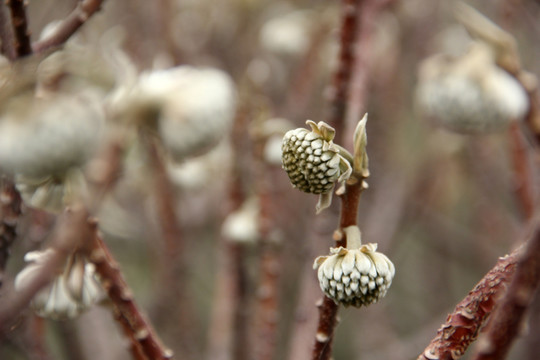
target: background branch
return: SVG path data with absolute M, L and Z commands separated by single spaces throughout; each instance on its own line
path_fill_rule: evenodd
M 35 53 L 40 53 L 46 50 L 63 44 L 96 12 L 100 10 L 104 0 L 80 0 L 73 11 L 55 28 L 54 32 L 45 38 L 31 45 Z
M 525 246 L 520 248 L 517 265 L 509 287 L 504 296 L 501 300 L 486 328 L 485 332 L 479 340 L 476 354 L 473 360 L 501 360 L 505 358 L 513 341 L 519 334 L 524 318 L 525 313 L 532 302 L 540 282 L 540 227 L 537 221 L 534 233 Z
M 472 342 L 476 340 L 480 330 L 492 312 L 499 298 L 506 288 L 515 271 L 516 266 L 522 248 L 518 248 L 511 254 L 499 259 L 497 263 L 455 308 L 453 312 L 447 317 L 446 323 L 442 325 L 436 335 L 417 360 L 432 360 L 436 359 L 447 360 L 458 358 L 463 355 Z
M 28 26 L 26 12 L 26 0 L 9 0 L 6 1 L 11 13 L 11 23 L 13 27 L 13 32 L 14 36 L 13 38 L 16 57 L 19 58 L 32 54 L 32 50 L 30 38 L 30 34 L 28 30 Z
M 4 179 L 1 181 L 0 204 L 0 288 L 2 287 L 5 268 L 8 260 L 11 246 L 17 238 L 17 226 L 19 218 L 21 215 L 21 209 L 22 201 L 20 195 L 11 181 Z
M 133 345 L 135 353 L 139 351 L 136 349 L 140 346 L 146 356 L 150 359 L 171 359 L 173 354 L 170 350 L 165 348 L 156 334 L 150 323 L 142 313 L 135 302 L 133 297 L 133 293 L 125 281 L 118 264 L 110 252 L 97 232 L 97 221 L 90 219 L 85 227 L 93 229 L 94 235 L 84 248 L 88 258 L 96 266 L 96 272 L 99 276 L 103 287 L 107 293 L 112 303 L 115 310 L 119 315 L 115 318 L 119 321 L 125 332 L 129 332 L 129 338 L 136 341 L 138 345 Z

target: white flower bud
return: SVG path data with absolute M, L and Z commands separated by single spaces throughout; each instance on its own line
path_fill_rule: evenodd
M 121 88 L 110 98 L 110 106 L 114 117 L 129 122 L 155 129 L 158 133 L 165 147 L 173 158 L 178 161 L 204 153 L 215 145 L 228 134 L 235 112 L 235 96 L 233 82 L 227 74 L 217 69 L 203 68 L 199 69 L 187 66 L 182 66 L 166 70 L 158 70 L 142 74 L 133 88 Z
M 486 133 L 504 129 L 513 121 L 521 120 L 529 107 L 527 94 L 517 80 L 496 65 L 491 50 L 485 45 L 481 43 L 475 43 L 467 54 L 455 59 L 442 55 L 437 55 L 424 61 L 420 66 L 417 94 L 419 105 L 424 113 L 446 127 L 457 132 L 466 133 Z
M 55 278 L 49 285 L 39 291 L 35 296 L 31 304 L 36 313 L 41 316 L 59 320 L 75 317 L 83 311 L 94 304 L 102 298 L 102 291 L 101 287 L 95 278 L 95 269 L 93 264 L 89 263 L 79 255 L 74 254 L 69 257 L 62 273 Z M 15 280 L 15 289 L 23 289 L 32 278 L 42 271 L 45 261 L 56 251 L 52 249 L 30 252 L 25 255 L 25 261 L 30 262 L 17 276 Z
M 312 127 L 311 131 L 301 128 L 288 131 L 283 138 L 282 147 L 282 162 L 284 170 L 286 171 L 293 186 L 305 192 L 316 194 L 322 194 L 330 192 L 333 188 L 334 184 L 337 180 L 344 181 L 349 177 L 352 171 L 351 164 L 340 154 L 340 150 L 333 144 L 334 129 L 323 122 L 316 124 L 309 119 L 306 123 Z
M 311 27 L 313 14 L 308 11 L 295 11 L 272 18 L 263 25 L 260 34 L 260 40 L 264 49 L 273 53 L 288 56 L 298 56 L 305 52 L 310 43 Z
M 357 249 L 335 248 L 330 249 L 331 255 L 319 257 L 315 260 L 314 267 L 318 267 L 318 279 L 323 292 L 337 303 L 346 306 L 352 305 L 356 307 L 365 306 L 375 303 L 385 295 L 392 282 L 395 272 L 394 265 L 385 255 L 376 251 L 377 244 L 366 244 Z
M 53 175 L 63 175 L 69 168 L 81 166 L 91 157 L 99 144 L 104 122 L 104 115 L 98 100 L 92 96 L 55 95 L 45 98 L 36 98 L 31 94 L 25 94 L 16 97 L 4 106 L 0 114 L 0 167 L 5 171 L 35 178 L 41 178 Z
M 352 305 L 356 307 L 365 306 L 375 303 L 385 295 L 392 282 L 395 272 L 395 268 L 392 262 L 383 254 L 376 251 L 378 245 L 373 243 L 362 245 L 360 231 L 357 226 L 351 226 L 344 229 L 347 241 L 347 248 L 330 248 L 331 256 L 321 256 L 315 259 L 314 268 L 318 268 L 318 277 L 321 289 L 326 295 L 337 303 L 346 306 Z
M 259 220 L 260 212 L 258 199 L 254 197 L 249 199 L 236 211 L 228 215 L 223 225 L 222 230 L 223 235 L 229 240 L 240 243 L 253 243 L 259 238 Z

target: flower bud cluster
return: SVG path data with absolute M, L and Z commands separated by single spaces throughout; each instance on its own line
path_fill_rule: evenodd
M 73 254 L 69 258 L 62 272 L 47 286 L 38 292 L 34 297 L 32 301 L 32 307 L 39 316 L 55 319 L 65 319 L 74 317 L 100 300 L 102 296 L 102 289 L 95 277 L 95 272 L 94 265 L 86 262 L 84 258 L 77 254 Z M 25 261 L 30 262 L 17 276 L 15 280 L 15 289 L 22 290 L 38 274 L 43 271 L 43 267 L 49 257 L 53 255 L 55 250 L 49 249 L 43 252 L 39 251 L 30 252 L 25 255 Z
M 172 158 L 178 161 L 204 153 L 224 138 L 230 128 L 235 110 L 235 95 L 233 83 L 228 74 L 216 69 L 182 66 L 170 69 L 150 71 L 139 76 L 133 86 L 120 88 L 109 98 L 109 106 L 114 118 L 126 123 L 133 123 L 144 128 L 153 130 L 157 133 L 162 143 Z
M 356 307 L 365 306 L 375 303 L 385 295 L 392 282 L 395 271 L 394 265 L 385 255 L 376 251 L 377 244 L 365 244 L 358 249 L 334 248 L 330 250 L 332 255 L 319 257 L 315 261 L 314 267 L 318 267 L 318 277 L 321 288 L 325 294 L 339 304 L 346 306 L 352 305 Z
M 486 133 L 503 130 L 512 122 L 522 120 L 529 108 L 529 99 L 523 86 L 509 72 L 516 73 L 520 71 L 519 58 L 515 39 L 509 34 L 471 7 L 459 1 L 456 6 L 456 17 L 474 38 L 467 53 L 457 57 L 452 57 L 445 54 L 437 54 L 425 60 L 420 66 L 417 93 L 418 102 L 424 114 L 451 130 L 463 133 Z
M 342 155 L 339 148 L 332 142 L 334 135 L 334 130 L 329 126 L 323 122 L 316 124 L 309 119 L 306 123 L 312 127 L 311 131 L 301 128 L 288 131 L 283 138 L 282 147 L 282 164 L 293 186 L 305 192 L 316 194 L 324 194 L 329 192 L 333 189 L 334 185 L 337 180 L 343 181 L 349 177 L 352 171 L 351 164 Z
M 392 262 L 383 254 L 376 251 L 378 245 L 372 243 L 360 245 L 360 232 L 357 227 L 352 226 L 345 229 L 349 247 L 330 248 L 331 255 L 317 257 L 314 263 L 314 268 L 318 268 L 318 277 L 320 286 L 323 292 L 338 304 L 357 307 L 371 305 L 384 297 L 392 282 L 395 272 L 395 268 Z

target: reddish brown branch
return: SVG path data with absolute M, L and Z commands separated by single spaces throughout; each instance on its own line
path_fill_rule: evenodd
M 312 355 L 312 360 L 327 360 L 331 358 L 334 331 L 337 324 L 338 305 L 331 299 L 325 296 L 318 305 L 319 311 L 319 321 L 315 338 L 315 342 Z
M 153 173 L 155 185 L 155 195 L 157 203 L 157 207 L 164 240 L 165 240 L 166 253 L 170 261 L 174 261 L 178 262 L 178 257 L 182 250 L 182 235 L 176 212 L 174 190 L 170 180 L 163 160 L 156 143 L 148 137 L 144 140 L 146 141 L 151 164 L 153 168 Z M 179 268 L 182 266 L 176 266 Z
M 134 340 L 139 344 L 134 347 L 140 346 L 144 353 L 148 359 L 172 359 L 172 351 L 164 347 L 150 323 L 143 314 L 135 302 L 132 291 L 127 284 L 121 272 L 118 264 L 106 246 L 101 238 L 97 233 L 97 221 L 89 221 L 89 225 L 94 229 L 94 235 L 91 240 L 86 245 L 84 250 L 87 254 L 88 258 L 96 267 L 96 272 L 101 279 L 101 283 L 112 303 L 115 310 L 118 314 L 117 319 L 121 324 L 125 332 L 129 332 L 129 338 Z
M 16 51 L 14 47 L 14 39 L 13 29 L 11 25 L 10 16 L 10 12 L 4 2 L 0 2 L 0 48 L 1 54 L 7 57 L 10 61 L 14 61 L 17 57 Z
M 134 360 L 148 360 L 141 345 L 135 337 L 135 333 L 131 329 L 129 322 L 116 308 L 114 312 L 114 317 L 117 322 L 121 325 L 125 335 L 129 339 L 130 343 L 130 351 L 132 355 Z
M 492 312 L 499 298 L 506 288 L 507 284 L 513 276 L 520 253 L 518 249 L 511 254 L 500 259 L 496 264 L 455 308 L 453 312 L 448 316 L 445 324 L 438 330 L 437 335 L 425 349 L 423 353 L 418 357 L 418 360 L 447 360 L 456 359 L 463 355 L 472 342 L 477 338 L 480 330 L 485 323 Z
M 30 34 L 28 30 L 26 11 L 26 0 L 7 0 L 6 3 L 9 7 L 11 12 L 11 23 L 13 27 L 14 41 L 14 46 L 17 58 L 20 58 L 32 54 L 32 50 L 30 38 Z
M 505 358 L 513 341 L 519 334 L 521 328 L 525 313 L 532 302 L 540 282 L 540 228 L 537 223 L 534 235 L 529 240 L 525 246 L 521 248 L 516 268 L 507 292 L 501 300 L 486 328 L 484 335 L 480 338 L 474 360 L 501 360 Z
M 518 123 L 514 123 L 510 130 L 510 138 L 511 154 L 513 159 L 514 173 L 515 193 L 523 214 L 526 219 L 530 219 L 534 213 L 534 198 L 532 178 L 527 142 L 521 131 Z
M 342 20 L 340 34 L 340 50 L 338 60 L 338 66 L 335 73 L 330 91 L 330 113 L 326 122 L 335 128 L 337 134 L 342 134 L 346 124 L 344 124 L 347 104 L 351 77 L 353 70 L 357 32 L 358 25 L 362 0 L 342 0 Z
M 36 53 L 40 53 L 46 50 L 63 44 L 96 12 L 100 10 L 104 0 L 81 0 L 73 11 L 55 28 L 54 32 L 47 37 L 33 44 L 32 48 Z
M 16 227 L 21 213 L 21 203 L 22 201 L 20 195 L 11 181 L 5 180 L 1 181 L 0 204 L 0 288 L 2 288 L 4 271 L 8 260 L 11 246 L 17 237 Z
M 279 284 L 282 262 L 280 255 L 280 248 L 279 239 L 272 239 L 272 232 L 279 228 L 275 217 L 279 210 L 277 200 L 279 196 L 275 191 L 275 186 L 278 174 L 281 174 L 281 169 L 274 165 L 266 163 L 264 159 L 264 146 L 267 139 L 262 138 L 255 142 L 255 157 L 257 161 L 256 167 L 257 171 L 256 180 L 260 211 L 259 215 L 260 253 L 259 268 L 260 266 L 257 295 L 257 310 L 255 315 L 256 335 L 255 357 L 260 360 L 271 360 L 275 358 L 278 332 L 279 310 Z

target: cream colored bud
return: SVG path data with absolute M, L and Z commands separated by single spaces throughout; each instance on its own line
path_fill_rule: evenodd
M 314 268 L 318 268 L 318 277 L 320 286 L 323 292 L 337 303 L 346 306 L 352 305 L 356 307 L 365 306 L 375 303 L 386 295 L 395 274 L 395 268 L 392 262 L 383 254 L 376 251 L 377 244 L 364 244 L 357 248 L 330 248 L 330 256 L 322 256 L 317 258 L 314 263 Z M 352 232 L 347 232 L 347 237 L 352 243 L 355 247 L 356 241 L 349 238 Z
M 141 74 L 134 87 L 123 87 L 117 90 L 109 99 L 109 107 L 113 117 L 122 121 L 139 125 L 157 132 L 163 144 L 173 159 L 179 161 L 205 153 L 214 146 L 229 133 L 235 112 L 235 92 L 232 80 L 227 74 L 220 70 L 208 68 L 196 68 L 188 66 L 183 66 L 170 69 L 152 71 Z
M 294 187 L 305 192 L 321 195 L 317 210 L 321 210 L 328 206 L 331 200 L 330 196 L 336 182 L 342 182 L 348 179 L 352 173 L 351 156 L 342 148 L 332 142 L 335 135 L 335 130 L 324 122 L 315 123 L 309 119 L 306 123 L 312 127 L 311 131 L 301 128 L 288 131 L 283 138 L 282 147 L 282 165 Z
M 99 144 L 104 126 L 104 114 L 98 99 L 90 95 L 55 95 L 44 98 L 37 98 L 30 94 L 19 96 L 8 103 L 2 110 L 0 114 L 0 167 L 5 171 L 35 178 L 39 178 L 55 175 L 62 175 L 72 167 L 80 167 L 91 157 Z
M 60 320 L 74 317 L 100 300 L 102 296 L 102 291 L 101 287 L 95 278 L 95 269 L 93 264 L 89 263 L 80 255 L 72 254 L 68 259 L 62 273 L 57 276 L 50 284 L 38 292 L 33 298 L 31 305 L 39 316 Z M 17 276 L 15 280 L 15 288 L 19 290 L 24 289 L 27 285 L 37 274 L 43 271 L 43 266 L 47 259 L 54 254 L 54 249 L 48 249 L 47 250 L 30 252 L 25 255 L 25 261 L 30 262 Z
M 451 130 L 463 133 L 485 133 L 503 130 L 513 121 L 522 120 L 529 106 L 527 94 L 517 80 L 496 65 L 490 48 L 481 43 L 474 43 L 469 52 L 461 57 L 453 58 L 443 55 L 436 55 L 426 60 L 421 64 L 417 92 L 418 102 L 424 114 Z

